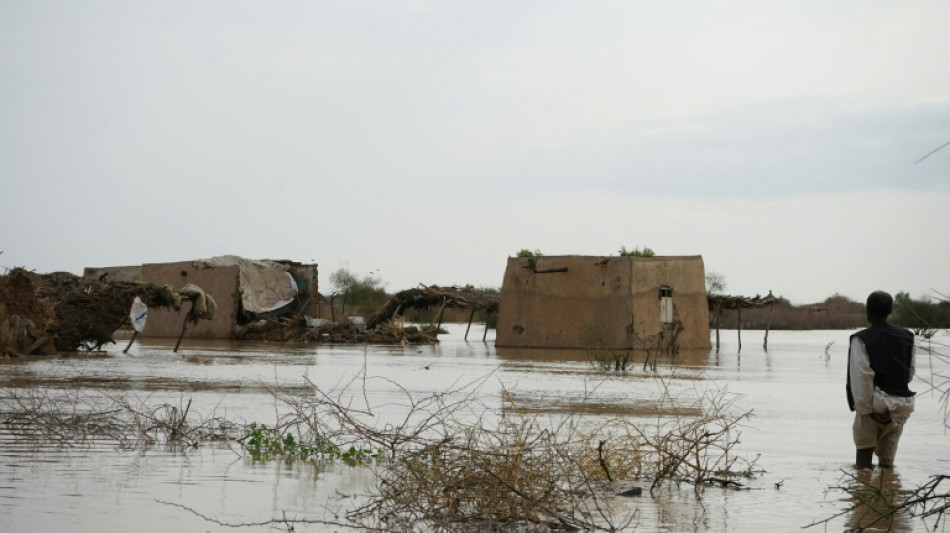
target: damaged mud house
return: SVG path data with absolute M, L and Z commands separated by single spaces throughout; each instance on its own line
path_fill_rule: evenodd
M 216 308 L 213 318 L 201 321 L 187 329 L 185 336 L 189 338 L 220 339 L 242 338 L 259 319 L 274 319 L 290 314 L 320 318 L 325 313 L 318 289 L 317 265 L 283 260 L 253 260 L 231 255 L 199 260 L 117 267 L 89 268 L 84 269 L 84 278 L 106 279 L 114 281 L 129 281 L 176 287 L 192 284 L 202 289 L 212 300 Z M 162 309 L 150 310 L 142 335 L 156 337 L 178 337 L 182 327 L 182 313 L 189 309 L 184 310 Z
M 535 258 L 515 257 L 508 259 L 503 284 L 495 345 L 502 347 L 585 348 L 584 332 L 599 328 L 602 347 L 614 349 L 641 349 L 655 342 L 667 342 L 688 349 L 710 349 L 709 315 L 702 256 L 615 257 L 587 256 L 543 256 Z

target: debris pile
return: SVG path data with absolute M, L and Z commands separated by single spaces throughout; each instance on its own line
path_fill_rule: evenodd
M 48 354 L 55 351 L 52 337 L 45 333 L 53 321 L 54 313 L 53 307 L 49 302 L 37 298 L 29 276 L 24 270 L 19 268 L 11 271 L 8 275 L 0 277 L 0 356 L 13 356 L 38 352 Z
M 233 338 L 240 340 L 292 342 L 315 342 L 329 344 L 427 344 L 437 342 L 437 335 L 423 332 L 416 326 L 404 326 L 393 321 L 382 324 L 371 330 L 367 329 L 362 325 L 347 321 L 335 323 L 330 321 L 324 321 L 311 325 L 303 318 L 284 318 L 277 321 L 267 320 L 259 320 L 238 328 L 233 334 Z
M 49 354 L 57 351 L 96 350 L 108 343 L 115 343 L 111 335 L 129 320 L 129 309 L 136 295 L 149 307 L 170 307 L 180 310 L 181 296 L 170 287 L 141 283 L 82 278 L 66 272 L 39 274 L 16 268 L 0 278 L 0 355 L 28 355 L 36 353 Z

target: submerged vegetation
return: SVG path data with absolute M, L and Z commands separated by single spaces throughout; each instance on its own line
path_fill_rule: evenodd
M 351 446 L 345 450 L 341 449 L 328 439 L 318 434 L 295 438 L 293 433 L 289 431 L 282 432 L 279 427 L 272 427 L 254 422 L 245 427 L 245 436 L 242 441 L 243 446 L 255 460 L 265 461 L 280 458 L 290 462 L 295 459 L 306 460 L 342 460 L 350 464 L 355 464 L 368 460 L 382 458 L 381 450 L 364 449 Z
M 503 389 L 501 409 L 485 405 L 482 389 L 491 375 L 436 393 L 417 395 L 390 381 L 361 375 L 335 391 L 325 391 L 311 383 L 291 394 L 273 392 L 279 414 L 273 424 L 243 423 L 210 414 L 198 415 L 189 400 L 181 405 L 150 405 L 144 400 L 111 393 L 81 392 L 63 398 L 17 388 L 0 391 L 0 414 L 14 438 L 51 441 L 66 446 L 111 442 L 128 449 L 162 445 L 184 450 L 212 441 L 224 442 L 256 461 L 342 461 L 353 466 L 373 465 L 378 479 L 368 493 L 332 521 L 279 519 L 269 523 L 291 528 L 295 522 L 329 524 L 345 528 L 393 531 L 441 530 L 446 531 L 582 529 L 616 531 L 634 524 L 638 516 L 635 502 L 618 496 L 656 489 L 666 483 L 689 483 L 699 490 L 708 486 L 736 488 L 756 472 L 753 463 L 734 451 L 750 412 L 736 408 L 736 397 L 723 390 L 711 390 L 699 397 L 673 397 L 664 377 L 656 377 L 667 414 L 653 418 L 615 417 L 596 421 L 579 415 L 549 415 L 525 410 Z M 383 406 L 366 403 L 365 381 L 380 379 L 395 387 L 403 399 Z M 181 504 L 171 504 L 221 524 L 225 523 Z M 381 417 L 396 404 L 401 408 Z

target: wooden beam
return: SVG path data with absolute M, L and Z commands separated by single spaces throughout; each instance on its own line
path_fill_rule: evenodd
M 471 310 L 469 319 L 465 334 L 463 340 L 467 340 L 467 338 L 476 311 L 473 307 Z

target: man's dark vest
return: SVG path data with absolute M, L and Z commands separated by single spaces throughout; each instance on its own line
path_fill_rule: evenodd
M 905 329 L 895 327 L 882 320 L 874 323 L 868 328 L 853 334 L 863 341 L 869 357 L 870 366 L 874 373 L 874 386 L 893 396 L 910 397 L 916 395 L 908 387 L 913 350 L 914 338 L 913 333 Z M 854 412 L 854 401 L 851 390 L 850 377 L 850 347 L 849 355 L 846 390 L 850 409 Z

